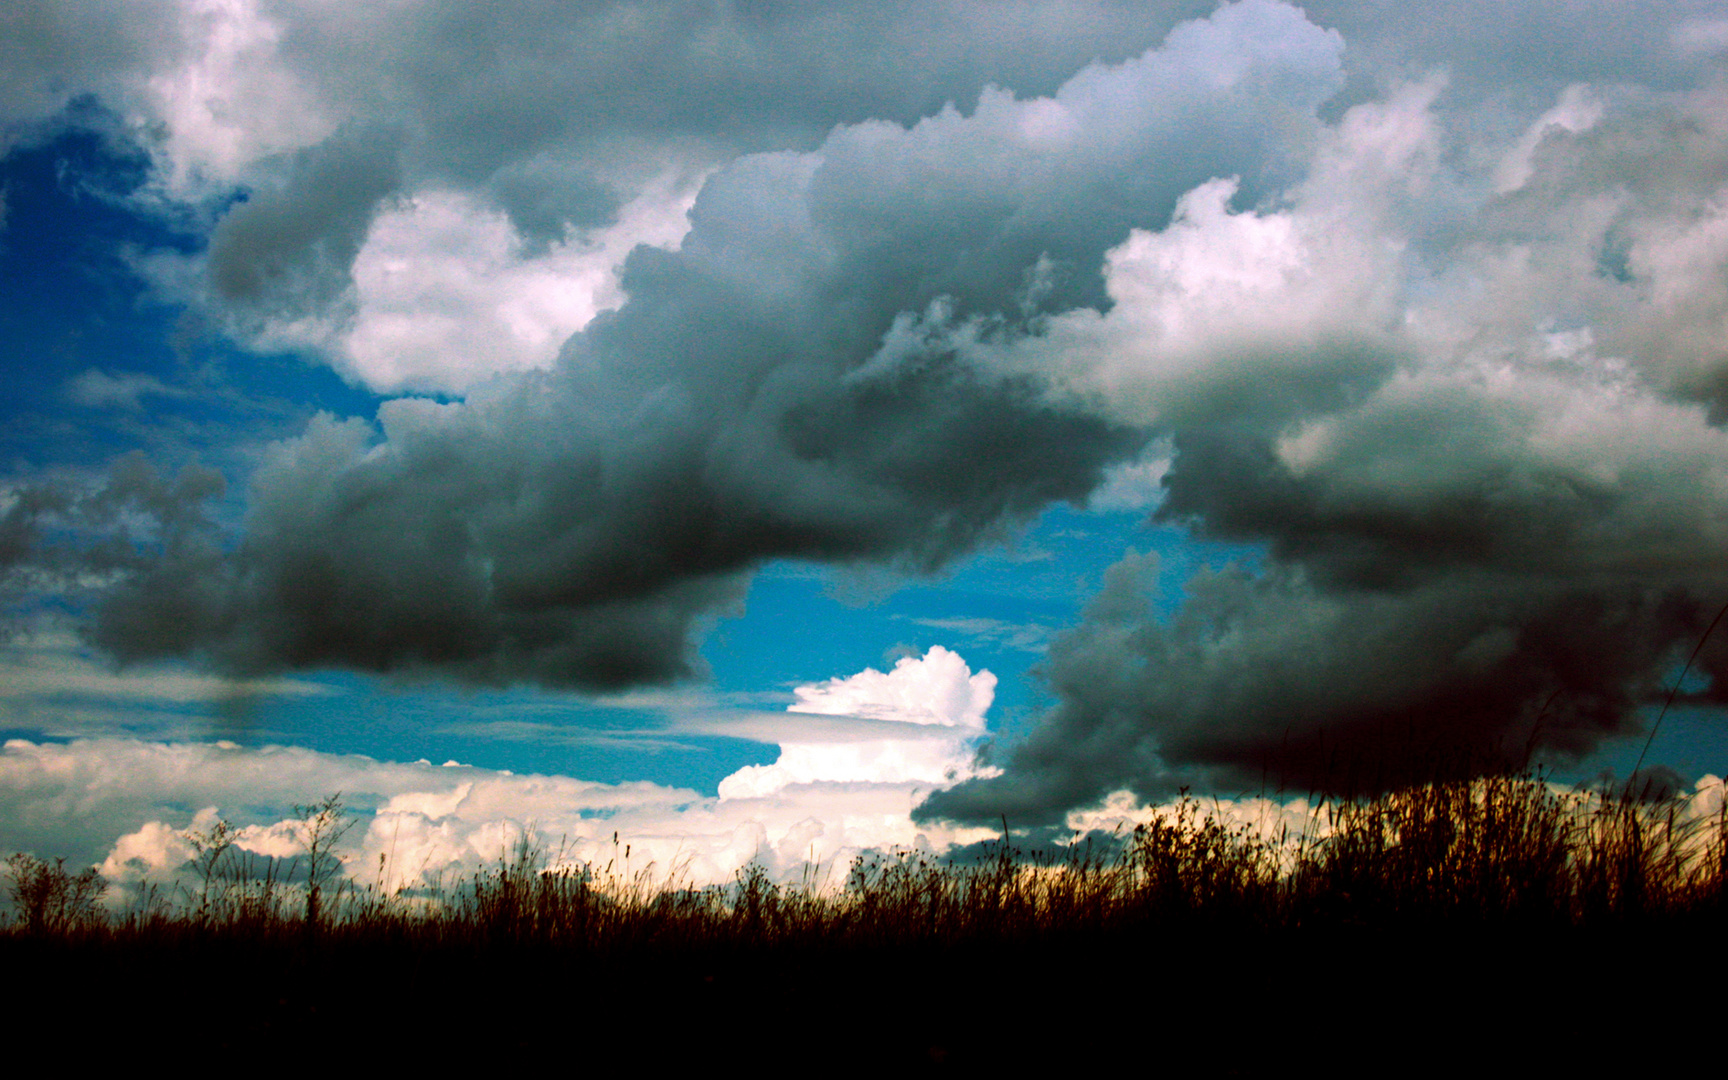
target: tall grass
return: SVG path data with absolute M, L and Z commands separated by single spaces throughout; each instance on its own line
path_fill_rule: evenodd
M 9 936 L 91 941 L 255 941 L 388 942 L 417 947 L 540 948 L 605 953 L 735 947 L 780 949 L 963 945 L 1201 925 L 1264 933 L 1314 928 L 1578 928 L 1719 915 L 1728 910 L 1728 810 L 1689 818 L 1676 800 L 1646 801 L 1631 793 L 1559 791 L 1531 775 L 1419 786 L 1365 799 L 1325 801 L 1312 809 L 1300 830 L 1271 833 L 1213 812 L 1190 796 L 1133 830 L 1045 851 L 1020 851 L 1005 837 L 985 861 L 958 865 L 919 851 L 880 853 L 857 858 L 839 890 L 775 882 L 760 865 L 745 867 L 730 885 L 695 889 L 607 867 L 561 864 L 527 838 L 485 872 L 436 887 L 395 891 L 331 880 L 328 843 L 308 874 L 245 855 L 221 822 L 194 838 L 196 881 L 171 894 L 148 891 L 118 914 L 97 906 L 98 878 L 23 854 L 9 860 L 14 917 Z M 308 807 L 326 841 L 341 828 L 339 802 Z
M 1682 1060 L 1715 1048 L 1722 986 L 1712 961 L 1728 944 L 1728 862 L 1722 814 L 1619 794 L 1560 792 L 1530 776 L 1417 787 L 1372 798 L 1311 804 L 1275 828 L 1184 798 L 1136 828 L 1045 851 L 1020 851 L 1005 838 L 978 861 L 961 863 L 905 850 L 859 857 L 835 887 L 818 887 L 819 873 L 786 884 L 752 864 L 725 885 L 697 889 L 613 862 L 573 866 L 527 840 L 472 877 L 397 892 L 241 852 L 213 825 L 185 883 L 139 895 L 119 913 L 96 902 L 100 879 L 25 855 L 9 862 L 15 916 L 0 938 L 0 1006 L 17 1029 L 46 1044 L 76 1046 L 100 1029 L 119 1045 L 157 1045 L 167 1032 L 191 1039 L 210 1060 L 249 1061 L 277 1046 L 393 1070 L 540 1061 L 550 1047 L 587 1069 L 710 1068 L 722 1058 L 819 1071 L 1011 1072 L 1113 1065 L 1108 1051 L 1126 1046 L 1149 1069 L 1255 1076 L 1292 1066 L 1335 1075 L 1380 1075 L 1418 1050 L 1425 1066 L 1477 1070 L 1482 1061 L 1588 1068 L 1605 1031 L 1640 1040 Z

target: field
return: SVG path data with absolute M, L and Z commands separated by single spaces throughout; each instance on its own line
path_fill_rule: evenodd
M 1467 1057 L 1504 1031 L 1516 1041 L 1496 1053 L 1549 1061 L 1650 1022 L 1708 1039 L 1687 1017 L 1719 1014 L 1721 945 L 1728 942 L 1728 858 L 1721 805 L 1564 791 L 1524 775 L 1436 785 L 1321 804 L 1303 835 L 1229 823 L 1192 798 L 1132 832 L 1038 853 L 1003 844 L 968 864 L 904 852 L 857 860 L 840 890 L 777 883 L 750 866 L 728 887 L 689 889 L 604 867 L 548 866 L 546 853 L 525 845 L 479 878 L 391 895 L 338 883 L 326 844 L 299 871 L 249 867 L 217 829 L 204 837 L 192 883 L 114 914 L 97 903 L 98 879 L 23 855 L 8 862 L 16 920 L 0 941 L 14 1017 L 40 1032 L 94 1026 L 138 1038 L 192 1031 L 206 1048 L 239 1054 L 285 1042 L 396 1060 L 491 1048 L 513 1054 L 566 1045 L 577 1059 L 698 1060 L 708 1047 L 803 1062 L 818 1073 L 858 1052 L 923 1069 L 1089 1055 L 1141 1033 L 1159 1041 L 1161 1059 L 1236 1073 L 1291 1060 L 1293 1050 L 1345 1068 L 1370 1067 L 1384 1052 Z M 325 833 L 340 827 L 340 803 L 323 802 Z

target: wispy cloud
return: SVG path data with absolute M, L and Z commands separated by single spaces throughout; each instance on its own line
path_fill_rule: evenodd
M 112 408 L 136 412 L 142 409 L 147 398 L 185 399 L 193 395 L 188 389 L 170 386 L 154 376 L 136 373 L 110 374 L 93 368 L 82 372 L 66 384 L 66 397 L 74 404 L 89 408 Z
M 924 793 L 972 773 L 971 754 L 995 685 L 988 673 L 973 673 L 955 654 L 936 648 L 922 658 L 905 658 L 889 673 L 873 671 L 801 688 L 804 708 L 849 709 L 824 713 L 742 714 L 692 719 L 688 730 L 777 740 L 782 752 L 773 765 L 745 767 L 721 783 L 718 797 L 651 783 L 600 784 L 565 776 L 525 775 L 452 764 L 398 763 L 277 746 L 247 749 L 228 742 L 170 743 L 95 738 L 54 745 L 12 739 L 0 754 L 0 821 L 16 822 L 9 845 L 99 863 L 119 882 L 160 879 L 180 871 L 189 852 L 183 833 L 222 814 L 260 841 L 287 835 L 282 824 L 294 805 L 340 790 L 366 826 L 344 853 L 354 874 L 375 874 L 382 854 L 389 885 L 476 871 L 500 857 L 520 836 L 557 837 L 564 857 L 603 863 L 613 854 L 611 836 L 619 834 L 660 877 L 702 883 L 727 880 L 739 867 L 758 859 L 777 875 L 801 873 L 808 862 L 842 866 L 862 848 L 979 839 L 989 831 L 914 826 L 910 812 Z M 568 734 L 540 722 L 498 720 L 473 726 L 482 735 L 555 743 Z M 655 733 L 628 731 L 574 736 L 589 742 L 617 738 L 638 746 Z M 867 713 L 915 717 L 904 720 L 870 718 Z
M 1056 629 L 1040 623 L 1013 623 L 985 617 L 965 617 L 943 618 L 897 616 L 920 626 L 947 631 L 957 636 L 962 643 L 981 643 L 1036 654 L 1044 652 Z
M 620 748 L 644 752 L 697 750 L 696 746 L 673 738 L 676 732 L 662 728 L 599 728 L 589 725 L 577 725 L 519 719 L 492 718 L 488 719 L 470 719 L 440 723 L 434 729 L 436 733 L 473 739 L 534 744 L 547 746 Z
M 316 697 L 337 695 L 340 691 L 329 684 L 285 678 L 247 679 L 198 674 L 180 665 L 120 668 L 68 634 L 14 638 L 0 647 L 0 699 L 27 699 L 46 701 L 69 699 L 104 699 L 128 705 L 149 701 L 179 704 L 207 704 L 269 696 Z

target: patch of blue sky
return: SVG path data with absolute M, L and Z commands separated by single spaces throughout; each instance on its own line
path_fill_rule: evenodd
M 1093 514 L 1060 507 L 1045 514 L 1010 548 L 977 553 L 938 579 L 910 581 L 863 602 L 828 573 L 797 564 L 772 564 L 757 578 L 741 615 L 719 621 L 702 645 L 711 677 L 689 686 L 606 699 L 532 688 L 470 689 L 439 681 L 408 681 L 335 671 L 296 674 L 293 692 L 209 693 L 184 701 L 119 697 L 101 685 L 41 697 L 26 714 L 15 709 L 5 735 L 36 740 L 90 734 L 304 746 L 334 754 L 362 754 L 382 761 L 451 761 L 520 773 L 564 774 L 607 783 L 641 780 L 712 794 L 720 780 L 743 766 L 773 762 L 779 751 L 773 744 L 679 727 L 678 715 L 703 712 L 723 727 L 728 712 L 780 711 L 793 701 L 796 686 L 847 676 L 943 645 L 999 678 L 989 726 L 1000 743 L 1022 739 L 1050 703 L 1036 669 L 1048 640 L 1076 622 L 1104 570 L 1130 549 L 1155 550 L 1166 560 L 1159 604 L 1168 609 L 1180 601 L 1181 583 L 1196 568 L 1255 559 L 1254 548 L 1193 541 L 1178 527 L 1148 525 L 1134 513 Z M 189 665 L 169 664 L 154 672 L 191 673 Z M 142 692 L 151 672 L 132 672 Z
M 579 695 L 527 688 L 468 690 L 441 683 L 396 686 L 376 677 L 328 672 L 318 679 L 344 691 L 337 698 L 313 700 L 276 697 L 256 705 L 252 714 L 226 728 L 223 736 L 240 743 L 305 745 L 327 753 L 360 754 L 386 761 L 448 761 L 517 773 L 566 775 L 603 783 L 643 781 L 713 793 L 720 779 L 746 765 L 770 763 L 778 754 L 775 747 L 754 741 L 676 730 L 663 707 L 593 700 Z
M 345 382 L 328 367 L 291 356 L 254 354 L 240 350 L 153 287 L 140 265 L 150 255 L 194 256 L 204 248 L 204 234 L 158 213 L 152 201 L 138 197 L 148 180 L 148 157 L 101 114 L 83 106 L 43 133 L 18 139 L 0 163 L 6 213 L 0 236 L 0 369 L 0 466 L 17 475 L 50 468 L 96 470 L 127 450 L 145 450 L 160 461 L 229 465 L 234 447 L 291 434 L 316 410 L 370 417 L 379 398 Z
M 1545 762 L 1545 773 L 1554 781 L 1567 784 L 1590 784 L 1606 778 L 1625 780 L 1640 769 L 1658 768 L 1671 771 L 1688 785 L 1706 775 L 1723 776 L 1728 758 L 1728 726 L 1719 707 L 1676 704 L 1662 716 L 1660 705 L 1646 706 L 1638 711 L 1644 730 L 1604 741 L 1593 753 L 1577 760 L 1552 756 Z M 1660 724 L 1652 729 L 1661 714 Z
M 1095 513 L 1060 505 L 1050 508 L 1010 545 L 976 553 L 937 578 L 895 582 L 898 587 L 859 590 L 851 579 L 801 564 L 771 564 L 754 581 L 743 616 L 722 621 L 702 649 L 720 690 L 779 689 L 891 665 L 899 656 L 918 655 L 939 644 L 960 654 L 974 670 L 989 669 L 999 680 L 989 723 L 998 740 L 1011 743 L 1024 736 L 1051 702 L 1036 673 L 1045 645 L 1063 630 L 1076 624 L 1086 603 L 1096 594 L 1106 570 L 1130 551 L 1156 552 L 1161 559 L 1154 608 L 1166 616 L 1182 603 L 1184 585 L 1198 569 L 1236 565 L 1257 566 L 1264 547 L 1196 539 L 1180 526 L 1150 523 L 1145 512 Z
M 1695 666 L 1687 667 L 1677 658 L 1663 680 L 1662 700 L 1645 704 L 1637 712 L 1641 727 L 1633 733 L 1606 740 L 1591 754 L 1580 760 L 1556 759 L 1550 766 L 1556 779 L 1572 783 L 1588 783 L 1606 776 L 1623 779 L 1643 768 L 1660 767 L 1669 770 L 1689 783 L 1705 775 L 1723 776 L 1728 758 L 1728 728 L 1722 706 L 1703 702 L 1703 695 L 1711 689 L 1712 678 Z M 1670 692 L 1675 696 L 1672 705 L 1664 706 Z M 1725 628 L 1718 625 L 1711 636 L 1722 633 Z
M 1258 547 L 1192 540 L 1179 526 L 1148 525 L 1142 515 L 1055 509 L 1044 514 L 1011 548 L 976 553 L 937 579 L 908 581 L 866 597 L 826 570 L 793 563 L 771 564 L 755 579 L 742 613 L 719 621 L 701 645 L 709 677 L 691 686 L 606 700 L 536 689 L 463 690 L 444 683 L 398 684 L 368 676 L 329 672 L 317 678 L 342 691 L 336 698 L 275 698 L 255 703 L 250 713 L 232 712 L 218 736 L 242 742 L 289 742 L 335 753 L 359 753 L 385 760 L 448 760 L 519 772 L 560 773 L 598 781 L 646 780 L 712 794 L 719 780 L 745 765 L 770 763 L 778 754 L 773 744 L 677 729 L 670 718 L 681 709 L 701 709 L 723 719 L 728 710 L 784 710 L 798 685 L 845 677 L 944 645 L 999 679 L 989 726 L 1000 743 L 1022 739 L 1050 703 L 1036 670 L 1048 640 L 1076 622 L 1107 568 L 1131 549 L 1161 554 L 1159 608 L 1172 611 L 1182 597 L 1182 585 L 1197 568 L 1256 562 Z

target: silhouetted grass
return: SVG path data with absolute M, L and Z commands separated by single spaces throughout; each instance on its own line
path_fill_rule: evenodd
M 376 938 L 441 946 L 526 946 L 595 951 L 722 944 L 757 948 L 849 944 L 868 947 L 1012 940 L 1073 931 L 1104 932 L 1193 919 L 1272 931 L 1318 925 L 1403 926 L 1418 923 L 1575 927 L 1718 912 L 1728 896 L 1728 860 L 1723 813 L 1687 819 L 1678 800 L 1645 801 L 1635 793 L 1563 792 L 1529 775 L 1406 788 L 1368 799 L 1324 801 L 1308 814 L 1302 832 L 1267 835 L 1252 822 L 1230 821 L 1189 796 L 1126 835 L 1027 854 L 1004 839 L 989 860 L 961 866 L 915 850 L 858 857 L 838 891 L 777 883 L 757 864 L 741 869 L 732 885 L 689 888 L 585 865 L 549 864 L 548 854 L 526 839 L 486 872 L 439 887 L 386 892 L 346 881 L 334 887 L 328 843 L 342 809 L 334 797 L 306 810 L 321 826 L 318 865 L 306 876 L 238 850 L 224 822 L 193 836 L 197 880 L 168 898 L 149 890 L 122 913 L 99 907 L 100 878 L 20 853 L 8 860 L 15 913 L 9 936 L 92 940 L 298 939 L 315 930 L 330 944 Z
M 1264 1014 L 1245 989 L 1266 978 L 1306 1009 L 1320 988 L 1352 987 L 1355 1021 L 1415 1038 L 1426 1021 L 1449 1010 L 1541 1009 L 1511 992 L 1516 977 L 1640 979 L 1687 951 L 1719 949 L 1728 912 L 1728 860 L 1723 815 L 1686 817 L 1678 801 L 1557 790 L 1532 775 L 1430 785 L 1314 807 L 1295 833 L 1222 818 L 1191 797 L 1130 832 L 1041 853 L 1002 843 L 986 861 L 958 866 L 915 851 L 859 858 L 837 890 L 774 882 L 759 865 L 744 868 L 730 885 L 695 889 L 585 865 L 550 865 L 546 852 L 526 842 L 483 874 L 440 887 L 392 893 L 246 863 L 221 825 L 196 838 L 198 880 L 169 897 L 149 891 L 119 914 L 95 904 L 96 879 L 25 855 L 9 860 L 17 917 L 0 942 L 9 971 L 50 983 L 90 970 L 188 995 L 242 972 L 259 983 L 228 1031 L 234 1040 L 275 1038 L 310 1024 L 340 986 L 462 986 L 497 1025 L 586 1011 L 634 1037 L 651 1038 L 654 1022 L 679 1023 L 718 1038 L 739 1025 L 797 1022 L 793 1041 L 814 1038 L 829 1010 L 883 1018 L 893 1000 L 922 1001 L 959 1031 L 993 1031 L 1044 998 L 1120 1023 L 1151 1023 L 1230 1044 L 1229 1006 Z M 1015 1062 L 1039 1050 L 938 1028 L 931 1047 L 901 1047 L 912 1059 Z M 1300 1037 L 1292 1014 L 1259 1015 L 1257 1040 Z M 522 987 L 550 987 L 550 998 L 512 997 Z M 401 999 L 386 1010 L 402 1023 L 415 1010 Z M 653 1005 L 647 1015 L 622 1011 L 631 999 Z M 540 1015 L 532 1001 L 559 1001 L 556 1014 Z

